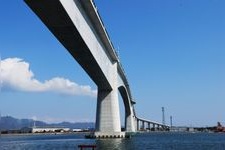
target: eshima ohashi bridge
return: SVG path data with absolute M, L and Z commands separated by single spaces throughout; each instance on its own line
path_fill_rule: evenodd
M 24 0 L 27 4 L 36 14 L 54 35 L 82 67 L 90 77 L 94 81 L 98 88 L 97 102 L 96 121 L 95 132 L 91 137 L 98 138 L 119 138 L 128 136 L 140 129 L 143 130 L 145 124 L 147 124 L 149 129 L 151 124 L 154 129 L 164 130 L 169 128 L 168 126 L 158 123 L 138 118 L 135 113 L 134 108 L 135 103 L 132 97 L 129 85 L 126 76 L 119 59 L 112 44 L 98 12 L 92 0 Z M 119 100 L 118 91 L 121 94 L 125 108 L 125 131 L 121 132 L 121 126 L 119 108 Z

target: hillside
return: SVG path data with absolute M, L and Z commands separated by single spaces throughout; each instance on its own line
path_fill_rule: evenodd
M 13 130 L 20 129 L 24 127 L 33 127 L 34 123 L 34 120 L 30 119 L 20 119 L 14 118 L 10 116 L 4 116 L 2 117 L 1 118 L 0 125 L 0 129 L 3 130 Z M 38 127 L 61 127 L 74 129 L 77 128 L 85 129 L 88 128 L 94 128 L 94 123 L 90 122 L 79 122 L 75 123 L 65 122 L 49 124 L 42 121 L 35 121 L 35 125 Z

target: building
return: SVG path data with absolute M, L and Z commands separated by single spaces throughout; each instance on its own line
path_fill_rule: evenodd
M 69 132 L 70 130 L 70 128 L 64 128 L 50 127 L 33 127 L 32 129 L 32 133 L 51 133 L 62 132 L 60 133 L 65 132 Z

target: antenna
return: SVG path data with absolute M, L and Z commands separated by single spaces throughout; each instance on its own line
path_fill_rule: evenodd
M 163 106 L 162 109 L 162 124 L 165 125 L 165 110 Z
M 0 97 L 1 97 L 2 83 L 2 71 L 1 66 L 2 62 L 1 57 L 1 52 L 0 55 Z M 1 111 L 1 106 L 0 109 L 0 137 L 1 139 L 2 128 L 2 124 Z M 0 100 L 0 102 L 1 102 L 1 101 Z M 1 141 L 1 140 L 0 139 L 0 141 Z
M 1 128 L 1 110 L 0 113 L 0 137 L 1 139 L 1 131 L 2 133 Z M 1 141 L 2 140 L 0 140 L 0 141 Z
M 1 59 L 1 52 L 0 55 L 0 92 L 1 94 L 2 82 L 1 69 L 1 62 L 2 64 Z
M 1 52 L 0 54 L 0 93 L 1 95 L 3 85 L 3 81 L 2 76 L 3 78 L 2 71 L 2 63 Z
M 36 119 L 37 121 L 36 117 L 33 117 L 33 128 L 36 128 Z
M 2 82 L 1 71 L 1 52 L 0 54 L 0 95 L 1 93 Z M 1 128 L 1 110 L 0 113 L 0 138 L 1 136 L 1 131 L 2 133 Z M 1 141 L 1 140 L 0 139 L 0 141 Z
M 172 129 L 173 123 L 172 119 L 173 119 L 171 115 L 170 118 L 170 125 Z

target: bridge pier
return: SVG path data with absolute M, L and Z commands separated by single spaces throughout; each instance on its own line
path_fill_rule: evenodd
M 129 113 L 126 112 L 125 117 L 126 115 L 125 122 L 125 128 L 126 132 L 135 132 L 136 131 L 135 128 L 135 117 L 132 111 Z
M 157 131 L 160 131 L 160 126 L 161 125 L 157 124 Z
M 155 131 L 156 129 L 154 122 L 152 125 L 152 131 Z
M 145 128 L 145 122 L 143 120 L 142 123 L 141 129 L 144 130 Z
M 121 132 L 120 112 L 119 107 L 118 87 L 117 75 L 117 63 L 116 63 L 111 66 L 113 67 L 107 68 L 110 70 L 110 74 L 108 74 L 108 78 L 110 79 L 111 83 L 112 89 L 98 89 L 97 106 L 96 116 L 96 120 L 95 133 L 94 132 L 95 137 L 103 138 L 108 137 L 125 137 L 125 132 Z
M 136 131 L 139 131 L 140 129 L 140 122 L 141 122 L 138 118 L 137 120 L 137 127 Z
M 121 135 L 121 129 L 120 116 L 119 109 L 118 96 L 118 92 L 115 90 L 110 91 L 106 90 L 98 90 L 97 108 L 96 117 L 96 131 L 95 135 L 102 136 L 109 136 L 113 134 L 113 137 L 115 132 L 116 134 L 117 135 Z
M 150 122 L 148 122 L 148 129 L 150 132 L 151 129 Z

